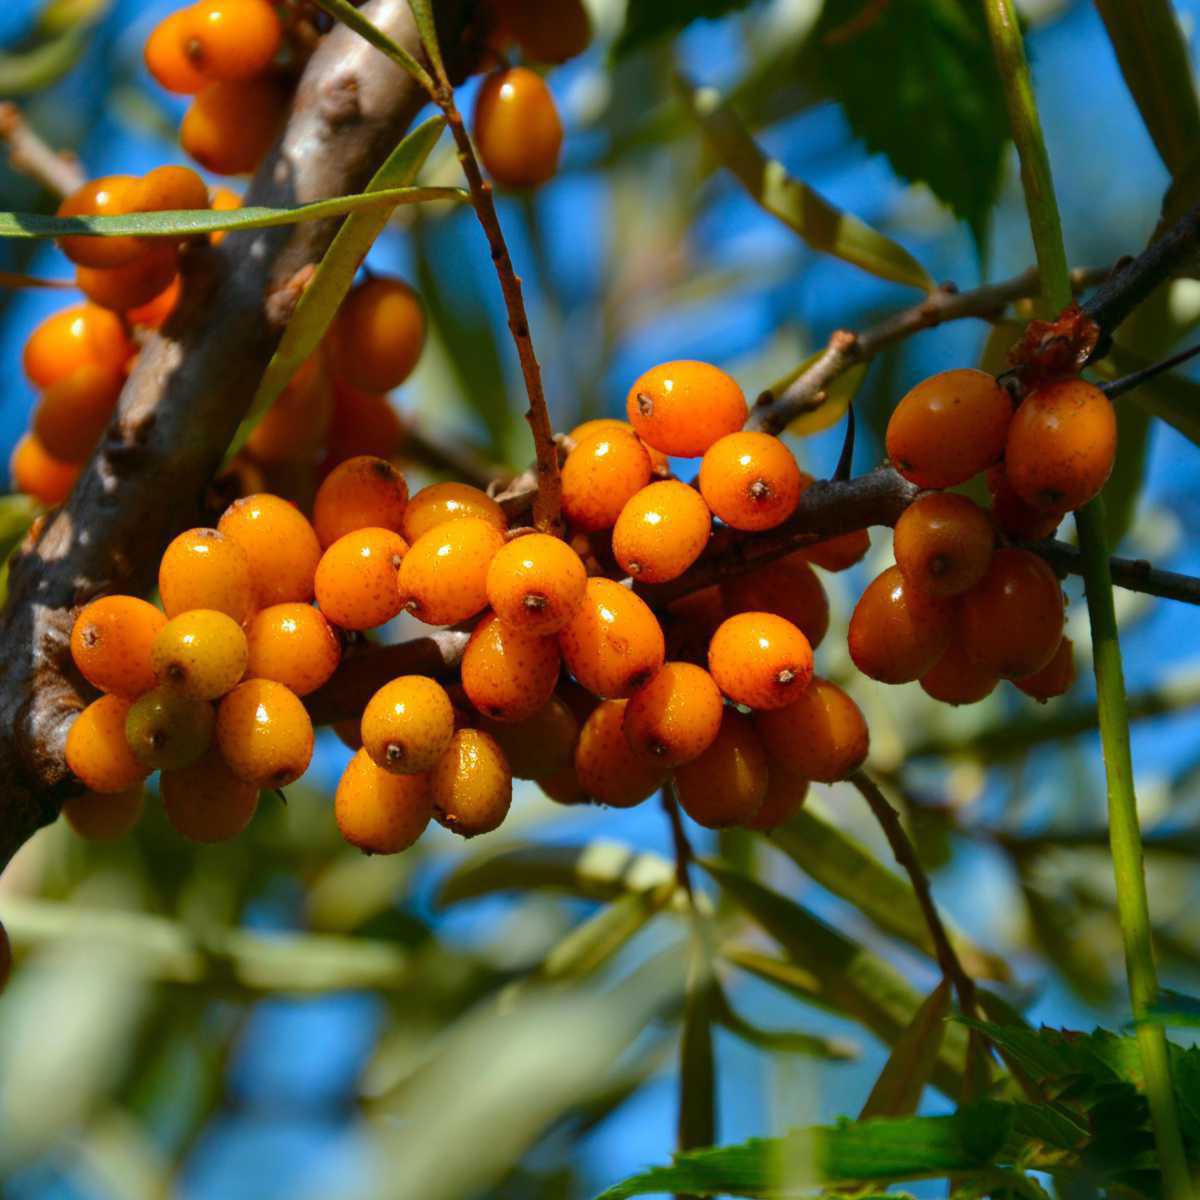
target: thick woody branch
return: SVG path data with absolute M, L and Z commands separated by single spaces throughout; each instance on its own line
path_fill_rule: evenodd
M 52 194 L 61 198 L 73 193 L 87 181 L 75 157 L 68 153 L 56 151 L 46 144 L 28 123 L 19 107 L 14 102 L 0 102 L 0 140 L 7 144 L 9 162 L 14 170 L 32 179 Z

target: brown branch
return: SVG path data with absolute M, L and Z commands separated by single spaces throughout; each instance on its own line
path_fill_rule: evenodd
M 1156 568 L 1146 560 L 1136 560 L 1113 556 L 1109 562 L 1114 584 L 1122 589 L 1156 596 L 1193 605 L 1200 605 L 1200 579 Z M 1083 568 L 1080 550 L 1059 540 L 1024 544 L 1026 548 L 1040 555 L 1061 574 L 1083 575 Z
M 14 170 L 32 179 L 52 194 L 61 199 L 82 187 L 86 178 L 75 156 L 67 152 L 55 151 L 32 129 L 19 107 L 11 101 L 0 102 L 0 141 L 7 143 L 9 162 Z

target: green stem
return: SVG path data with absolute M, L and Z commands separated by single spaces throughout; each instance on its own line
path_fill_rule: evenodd
M 1141 1019 L 1158 990 L 1129 738 L 1129 720 L 1101 499 L 1097 498 L 1076 514 L 1092 638 L 1099 724 L 1107 781 L 1110 844 L 1133 1015 Z M 1023 187 L 1040 274 L 1045 315 L 1053 315 L 1072 301 L 1069 273 L 1049 161 L 1041 129 L 1028 66 L 1012 0 L 982 0 L 1009 112 L 1010 124 L 1020 158 Z M 1165 1195 L 1170 1200 L 1188 1200 L 1191 1186 L 1170 1072 L 1169 1051 L 1163 1028 L 1139 1023 L 1137 1035 Z

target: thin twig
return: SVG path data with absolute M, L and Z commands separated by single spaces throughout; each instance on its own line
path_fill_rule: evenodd
M 1109 560 L 1112 582 L 1123 589 L 1194 605 L 1200 605 L 1200 579 L 1156 568 L 1146 560 L 1137 560 L 1113 556 Z M 1026 544 L 1025 548 L 1035 552 L 1061 573 L 1082 576 L 1085 569 L 1080 549 L 1059 540 Z
M 676 879 L 679 886 L 691 901 L 695 899 L 690 874 L 690 866 L 694 859 L 694 854 L 683 823 L 678 803 L 667 786 L 661 793 L 661 802 L 670 824 L 674 848 Z
M 27 176 L 58 197 L 63 198 L 82 187 L 87 179 L 74 155 L 53 150 L 31 127 L 19 107 L 11 101 L 0 102 L 0 140 L 7 144 L 10 165 L 18 172 Z
M 1200 344 L 1196 344 L 1121 378 L 1098 385 L 1111 401 L 1124 395 L 1159 375 L 1164 373 L 1200 354 Z

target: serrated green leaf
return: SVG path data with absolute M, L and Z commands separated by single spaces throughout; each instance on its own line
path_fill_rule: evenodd
M 354 31 L 399 65 L 417 82 L 428 91 L 432 91 L 433 82 L 425 69 L 410 53 L 372 23 L 347 0 L 314 0 L 319 7 Z
M 628 0 L 623 28 L 613 48 L 613 56 L 619 58 L 648 43 L 679 32 L 694 21 L 701 19 L 716 19 L 748 6 L 752 0 Z
M 948 982 L 943 979 L 921 1005 L 910 1023 L 897 1040 L 859 1116 L 860 1120 L 878 1117 L 899 1117 L 912 1115 L 916 1110 L 925 1087 L 931 1078 L 944 1037 L 951 996 Z

